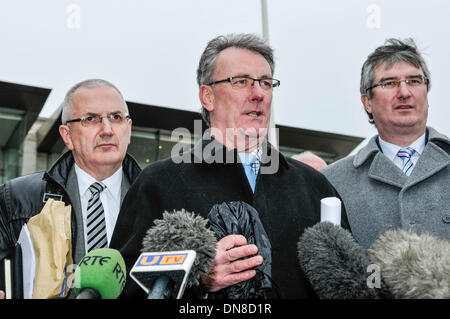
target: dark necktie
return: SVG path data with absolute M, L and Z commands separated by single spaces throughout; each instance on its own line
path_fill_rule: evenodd
M 106 228 L 105 218 L 103 206 L 100 200 L 100 193 L 107 187 L 103 184 L 98 182 L 94 182 L 89 188 L 92 195 L 88 202 L 87 211 L 87 248 L 88 252 L 94 249 L 99 248 L 103 248 L 108 246 Z

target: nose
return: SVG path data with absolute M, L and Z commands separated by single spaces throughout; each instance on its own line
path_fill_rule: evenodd
M 399 87 L 397 90 L 397 94 L 398 98 L 402 98 L 403 99 L 407 98 L 411 96 L 411 91 L 409 87 L 406 83 L 405 81 L 401 81 Z
M 101 120 L 100 124 L 101 128 L 101 134 L 104 135 L 111 135 L 113 134 L 112 125 L 110 121 L 109 121 L 107 117 L 102 117 Z
M 263 100 L 265 95 L 265 91 L 261 88 L 260 84 L 258 81 L 254 81 L 253 85 L 251 87 L 251 100 L 254 101 L 259 101 Z

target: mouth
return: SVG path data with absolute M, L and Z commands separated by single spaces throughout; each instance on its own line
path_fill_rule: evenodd
M 260 116 L 265 114 L 261 111 L 252 111 L 245 114 L 251 117 L 255 117 L 255 118 Z
M 410 105 L 399 105 L 394 108 L 396 109 L 401 109 L 399 110 L 408 109 L 413 109 L 414 107 Z
M 116 144 L 110 143 L 101 143 L 103 144 L 99 144 L 95 147 L 100 148 L 105 148 L 112 147 L 116 147 Z

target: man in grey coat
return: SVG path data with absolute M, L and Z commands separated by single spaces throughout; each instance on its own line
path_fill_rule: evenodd
M 334 163 L 321 171 L 338 191 L 344 202 L 353 234 L 363 247 L 368 247 L 385 231 L 392 228 L 401 228 L 418 233 L 426 232 L 450 241 L 450 140 L 431 127 L 427 127 L 428 105 L 427 95 L 430 88 L 430 73 L 413 40 L 409 39 L 402 41 L 395 39 L 390 39 L 369 55 L 362 68 L 360 89 L 362 101 L 370 123 L 374 124 L 378 132 L 356 155 L 347 157 Z

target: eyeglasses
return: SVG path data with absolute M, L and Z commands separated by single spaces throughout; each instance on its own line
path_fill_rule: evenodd
M 401 82 L 405 82 L 406 85 L 411 88 L 420 86 L 425 83 L 425 84 L 429 84 L 429 79 L 425 77 L 421 76 L 400 80 L 396 80 L 392 79 L 386 80 L 381 81 L 366 89 L 366 93 L 367 95 L 367 91 L 376 87 L 380 86 L 384 89 L 394 89 L 399 87 Z
M 124 115 L 120 113 L 111 113 L 109 114 L 104 116 L 98 115 L 90 115 L 79 118 L 66 121 L 66 123 L 79 122 L 80 122 L 83 127 L 94 127 L 101 123 L 103 118 L 107 118 L 112 125 L 117 125 L 122 124 L 127 118 L 127 120 L 131 118 L 129 115 Z
M 228 82 L 230 83 L 232 88 L 241 89 L 246 89 L 254 85 L 254 82 L 257 81 L 262 89 L 266 91 L 270 91 L 274 88 L 280 86 L 280 81 L 275 79 L 270 78 L 256 79 L 250 77 L 244 76 L 240 76 L 238 77 L 231 77 L 221 80 L 209 83 L 210 86 L 221 83 Z

